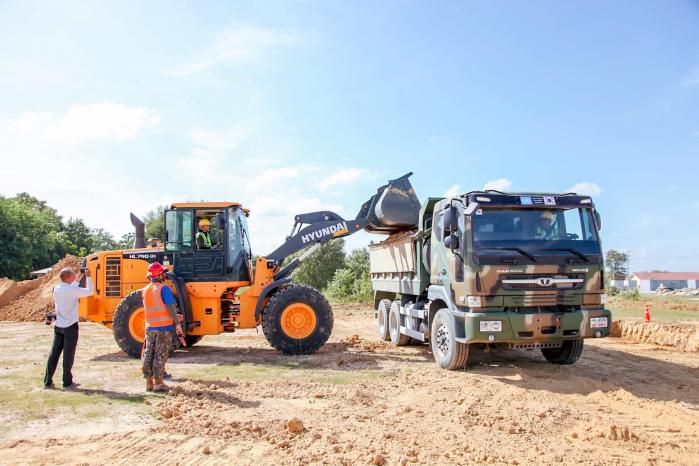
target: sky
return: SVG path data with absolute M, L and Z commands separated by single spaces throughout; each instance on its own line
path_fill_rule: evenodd
M 456 1 L 422 2 L 418 1 L 112 2 L 44 2 L 0 0 L 0 195 L 9 196 L 25 191 L 47 201 L 65 217 L 78 217 L 119 237 L 130 230 L 129 211 L 141 216 L 156 207 L 178 201 L 233 200 L 249 208 L 253 253 L 268 254 L 285 239 L 297 213 L 328 209 L 350 218 L 385 181 L 413 171 L 412 182 L 420 199 L 487 187 L 511 191 L 572 191 L 592 195 L 603 219 L 603 248 L 629 252 L 632 270 L 699 271 L 699 178 L 699 1 Z M 348 250 L 383 238 L 363 232 L 347 239 Z

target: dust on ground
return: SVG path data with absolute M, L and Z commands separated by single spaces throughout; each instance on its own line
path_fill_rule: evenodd
M 62 268 L 70 267 L 77 271 L 80 265 L 80 258 L 72 255 L 67 255 L 63 259 L 53 266 L 49 273 L 42 277 L 35 279 L 16 282 L 7 278 L 0 278 L 0 321 L 40 321 L 45 319 L 46 310 L 53 305 L 52 298 L 53 289 L 59 282 L 59 273 Z
M 699 460 L 699 359 L 696 354 L 643 343 L 629 344 L 618 339 L 588 340 L 582 358 L 571 367 L 548 364 L 538 351 L 475 352 L 467 370 L 452 372 L 437 369 L 425 345 L 393 348 L 377 340 L 372 310 L 366 306 L 335 306 L 335 327 L 330 342 L 315 355 L 291 357 L 276 353 L 255 330 L 204 338 L 196 347 L 179 351 L 167 365 L 174 378 L 171 395 L 144 394 L 137 362 L 120 354 L 108 330 L 94 324 L 82 324 L 75 374 L 85 388 L 81 394 L 40 390 L 41 372 L 50 341 L 49 328 L 40 324 L 0 323 L 0 401 L 5 428 L 0 434 L 0 459 L 10 463 L 153 464 L 462 464 L 697 464 Z M 28 415 L 24 405 L 7 397 L 16 392 L 42 408 Z M 34 352 L 10 352 L 16 348 L 34 348 Z

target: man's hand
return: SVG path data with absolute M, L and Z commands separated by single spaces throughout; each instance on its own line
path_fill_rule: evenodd
M 83 273 L 78 273 L 75 277 L 75 278 L 74 282 L 78 282 L 79 283 L 82 279 L 84 275 Z
M 85 276 L 89 278 L 91 277 L 91 272 L 89 268 L 86 268 L 85 271 Z
M 176 334 L 179 336 L 183 336 L 183 332 L 182 328 L 180 324 L 177 324 L 175 330 Z
M 184 316 L 182 314 L 178 314 L 178 321 L 181 322 L 184 320 Z

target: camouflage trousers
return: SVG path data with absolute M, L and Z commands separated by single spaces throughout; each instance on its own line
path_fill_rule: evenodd
M 154 330 L 146 330 L 145 348 L 143 354 L 142 361 L 142 365 L 144 377 L 163 378 L 165 373 L 165 366 L 167 359 L 172 347 L 172 331 Z

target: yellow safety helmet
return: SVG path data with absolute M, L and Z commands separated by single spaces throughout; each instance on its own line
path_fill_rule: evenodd
M 210 226 L 210 223 L 208 219 L 201 219 L 200 221 L 199 219 L 198 225 L 200 228 L 204 226 Z
M 546 210 L 541 213 L 540 218 L 543 220 L 547 220 L 552 221 L 553 219 L 553 214 L 551 211 L 547 210 Z

